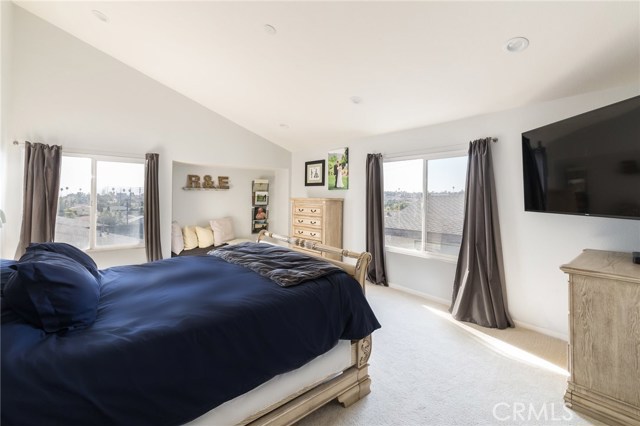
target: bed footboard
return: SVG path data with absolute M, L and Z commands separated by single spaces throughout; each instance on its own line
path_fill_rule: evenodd
M 337 399 L 344 407 L 348 407 L 370 393 L 370 389 L 371 381 L 368 374 L 368 362 L 371 352 L 371 336 L 368 336 L 363 339 L 353 342 L 353 346 L 355 350 L 355 361 L 356 363 L 352 368 L 356 369 L 357 373 L 357 380 L 355 385 L 337 397 Z

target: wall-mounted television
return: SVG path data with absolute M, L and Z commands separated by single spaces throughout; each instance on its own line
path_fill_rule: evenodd
M 640 219 L 640 96 L 639 96 L 522 133 L 522 151 L 525 211 L 611 217 L 631 219 Z

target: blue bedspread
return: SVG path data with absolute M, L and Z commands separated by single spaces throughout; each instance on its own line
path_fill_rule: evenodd
M 2 359 L 1 394 L 2 426 L 33 425 L 96 426 L 103 425 L 178 425 L 193 419 L 222 403 L 255 387 L 276 375 L 295 369 L 335 346 L 339 339 L 359 339 L 380 328 L 356 281 L 341 271 L 294 287 L 284 288 L 242 266 L 231 264 L 212 256 L 174 258 L 143 265 L 116 267 L 102 271 L 100 300 L 96 322 L 88 328 L 64 334 L 49 334 L 23 321 L 3 304 L 1 337 Z

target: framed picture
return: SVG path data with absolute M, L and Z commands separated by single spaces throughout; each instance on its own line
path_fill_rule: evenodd
M 257 221 L 266 221 L 268 218 L 268 211 L 266 207 L 265 207 L 255 206 L 257 207 L 253 207 L 253 209 L 252 220 Z
M 268 194 L 270 194 L 266 191 L 256 191 L 254 194 L 254 200 L 253 204 L 257 206 L 264 205 L 268 205 Z
M 258 233 L 262 230 L 268 230 L 268 223 L 265 221 L 253 221 L 252 233 Z
M 253 192 L 260 191 L 268 191 L 269 189 L 269 181 L 266 179 L 257 179 L 253 181 L 253 189 L 252 187 Z
M 325 160 L 318 160 L 314 161 L 305 162 L 305 186 L 324 186 L 325 182 Z
M 349 166 L 348 161 L 348 147 L 339 149 L 328 152 L 328 190 L 344 190 L 348 189 L 349 180 L 348 175 Z

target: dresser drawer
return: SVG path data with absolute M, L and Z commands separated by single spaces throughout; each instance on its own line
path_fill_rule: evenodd
M 322 232 L 318 230 L 309 229 L 301 228 L 294 226 L 294 229 L 293 236 L 302 238 L 315 240 L 320 241 L 322 241 Z
M 293 220 L 293 226 L 302 226 L 310 228 L 316 228 L 321 229 L 321 219 L 316 217 L 308 217 L 302 216 L 295 214 Z
M 323 209 L 322 206 L 306 205 L 294 205 L 293 212 L 294 215 L 299 215 L 310 216 L 321 217 L 323 213 Z

